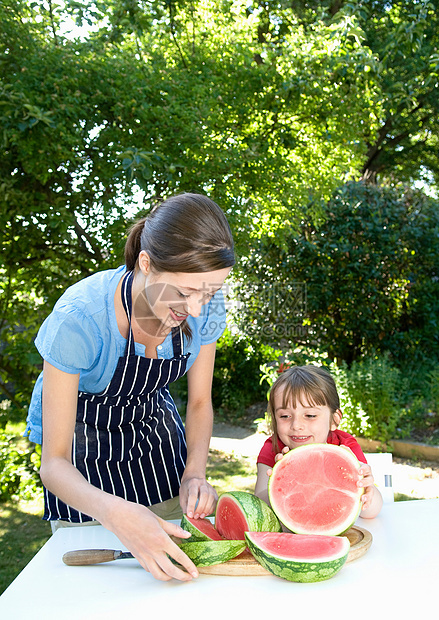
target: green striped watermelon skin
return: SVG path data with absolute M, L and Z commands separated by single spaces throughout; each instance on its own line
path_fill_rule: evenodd
M 185 539 L 186 542 L 191 542 L 213 540 L 222 540 L 222 536 L 217 531 L 209 519 L 191 519 L 184 514 L 179 525 L 191 534 L 191 538 Z
M 262 500 L 256 496 L 250 493 L 242 491 L 230 491 L 222 494 L 218 500 L 215 515 L 215 526 L 222 538 L 245 540 L 244 531 L 258 531 L 281 532 L 282 528 L 279 520 L 271 508 Z
M 184 542 L 179 545 L 184 552 L 194 563 L 198 567 L 210 566 L 226 562 L 241 554 L 245 550 L 246 546 L 245 541 L 237 540 L 223 540 L 219 541 L 213 540 L 208 541 Z
M 345 552 L 341 557 L 337 557 L 333 559 L 320 562 L 315 560 L 307 562 L 284 558 L 277 557 L 264 551 L 263 549 L 256 545 L 251 536 L 251 531 L 245 534 L 248 547 L 255 558 L 261 565 L 274 575 L 289 581 L 304 583 L 312 583 L 326 580 L 332 578 L 341 570 L 347 559 L 350 548 L 349 540 L 345 538 L 346 542 L 344 546 Z

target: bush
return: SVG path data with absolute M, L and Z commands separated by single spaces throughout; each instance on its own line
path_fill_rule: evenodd
M 318 227 L 304 216 L 299 233 L 291 235 L 281 247 L 271 237 L 261 238 L 259 245 L 252 248 L 247 258 L 242 260 L 240 277 L 243 299 L 235 320 L 242 332 L 270 343 L 284 339 L 283 347 L 301 346 L 326 350 L 331 360 L 345 360 L 350 366 L 353 361 L 388 351 L 403 368 L 409 360 L 439 359 L 439 214 L 438 201 L 418 192 L 398 187 L 379 187 L 358 183 L 348 183 L 337 190 L 327 205 L 326 218 Z
M 236 335 L 227 328 L 217 343 L 212 390 L 212 400 L 217 419 L 222 419 L 234 423 L 244 416 L 246 407 L 252 404 L 266 400 L 266 388 L 260 384 L 260 366 L 279 358 L 281 351 L 260 343 L 253 343 L 240 334 Z M 186 375 L 170 386 L 170 391 L 180 412 L 184 419 L 187 399 L 187 379 Z
M 29 442 L 20 437 L 2 431 L 0 434 L 0 501 L 4 501 L 9 499 L 14 495 L 18 495 L 22 499 L 32 499 L 41 489 L 41 483 L 38 472 L 40 457 L 35 447 L 30 448 Z
M 267 363 L 278 359 L 282 352 L 264 344 L 251 342 L 241 335 L 233 335 L 230 330 L 226 330 L 218 342 L 214 372 L 212 393 L 213 403 L 220 416 L 231 421 L 235 421 L 244 415 L 246 406 L 264 400 L 266 396 L 266 390 L 260 381 L 260 367 Z
M 344 362 L 339 369 L 332 364 L 332 371 L 338 387 L 343 415 L 341 428 L 353 434 L 384 442 L 397 437 L 405 411 L 401 398 L 405 392 L 400 370 L 394 367 L 389 360 L 389 354 L 382 356 L 370 357 L 353 363 L 349 369 Z
M 391 361 L 390 354 L 375 355 L 353 362 L 350 368 L 344 361 L 340 365 L 329 361 L 328 356 L 303 348 L 299 348 L 294 351 L 286 354 L 282 364 L 265 364 L 261 366 L 262 382 L 270 387 L 285 366 L 312 364 L 326 367 L 331 373 L 337 385 L 343 416 L 340 428 L 354 435 L 384 442 L 409 436 L 417 441 L 425 441 L 425 437 L 429 436 L 429 443 L 437 443 L 439 439 L 439 367 L 432 370 L 427 367 L 418 370 L 416 390 L 414 390 L 413 379 L 407 375 Z

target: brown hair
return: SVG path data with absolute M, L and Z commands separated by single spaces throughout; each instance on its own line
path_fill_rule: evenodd
M 280 390 L 283 390 L 283 398 L 282 407 L 286 408 L 290 402 L 295 409 L 297 402 L 303 406 L 302 400 L 304 396 L 310 405 L 319 406 L 328 406 L 330 410 L 332 419 L 336 411 L 340 409 L 340 401 L 335 382 L 330 373 L 325 369 L 321 367 L 311 365 L 291 367 L 283 372 L 272 385 L 270 392 L 268 404 L 268 411 L 271 421 L 271 428 L 273 435 L 272 440 L 274 452 L 279 452 L 278 443 L 277 424 L 275 414 L 275 399 Z
M 150 258 L 152 268 L 159 272 L 168 272 L 197 273 L 213 271 L 233 266 L 235 262 L 233 238 L 225 215 L 217 204 L 204 195 L 185 193 L 169 198 L 153 209 L 148 216 L 139 220 L 131 227 L 125 247 L 125 263 L 128 270 L 134 270 L 137 264 L 139 253 L 143 250 L 147 252 Z

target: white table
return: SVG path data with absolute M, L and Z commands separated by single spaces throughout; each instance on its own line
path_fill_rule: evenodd
M 69 550 L 85 548 L 123 548 L 115 535 L 100 526 L 59 529 L 0 597 L 0 616 L 1 620 L 102 619 L 133 620 L 151 618 L 200 620 L 225 616 L 233 620 L 244 618 L 249 620 L 279 618 L 311 620 L 326 618 L 365 620 L 439 618 L 439 499 L 387 503 L 378 517 L 373 520 L 358 519 L 358 524 L 373 534 L 373 544 L 364 556 L 348 564 L 332 579 L 314 584 L 291 583 L 273 576 L 239 577 L 203 575 L 189 583 L 157 581 L 134 560 L 122 560 L 86 567 L 68 567 L 62 563 L 62 554 Z

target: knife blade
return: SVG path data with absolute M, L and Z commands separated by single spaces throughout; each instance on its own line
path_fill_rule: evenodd
M 130 559 L 134 557 L 131 552 L 118 550 L 104 549 L 88 549 L 86 550 L 75 550 L 67 552 L 63 555 L 62 559 L 65 564 L 71 566 L 91 565 L 101 563 L 122 559 Z

